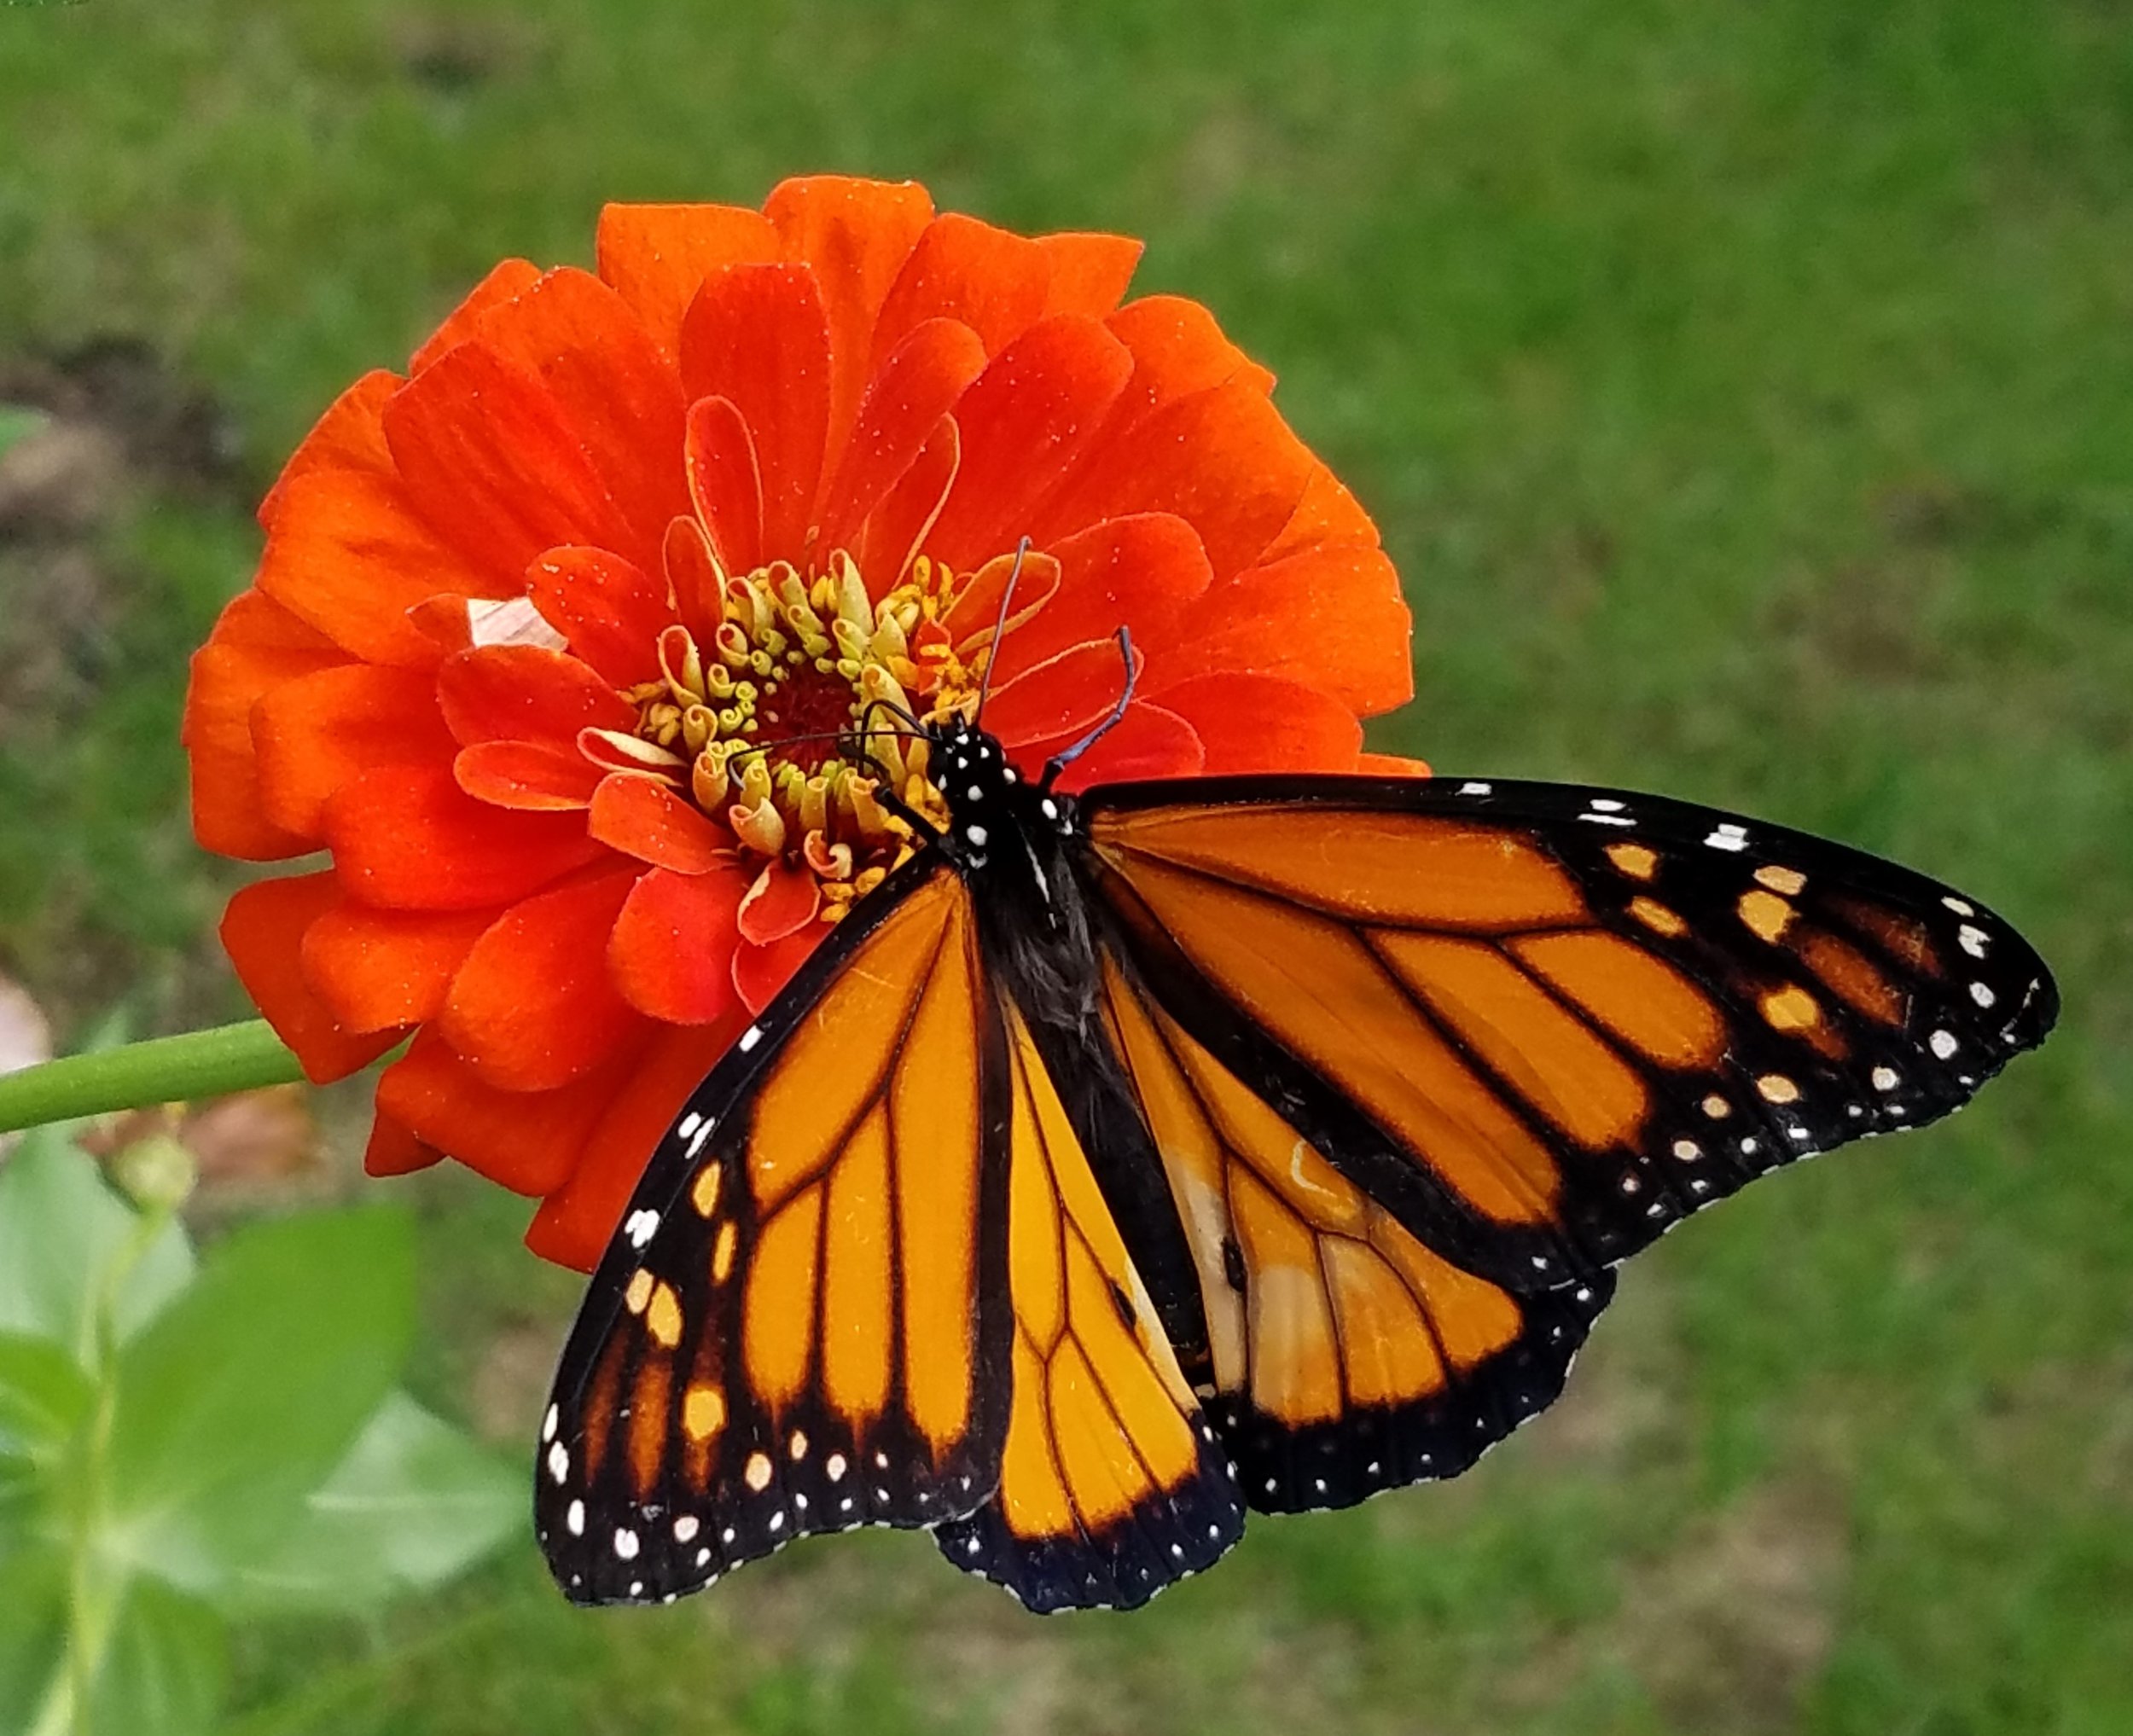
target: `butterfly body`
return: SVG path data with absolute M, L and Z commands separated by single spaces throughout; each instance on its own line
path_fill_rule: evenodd
M 925 732 L 949 823 L 846 916 L 699 1088 L 654 1154 L 567 1346 L 542 1440 L 536 1523 L 558 1581 L 578 1602 L 644 1601 L 695 1588 L 798 1535 L 870 1523 L 930 1529 L 951 1562 L 998 1581 L 1034 1608 L 1132 1605 L 1218 1557 L 1241 1533 L 1244 1511 L 1322 1508 L 1460 1470 L 1555 1396 L 1627 1254 L 1768 1170 L 1863 1134 L 1919 1124 L 1958 1106 L 2056 1015 L 2050 976 L 2018 934 L 1962 893 L 1842 846 L 1659 798 L 1543 785 L 1363 777 L 1235 777 L 1097 787 L 1076 799 L 1019 770 L 983 731 L 953 722 Z

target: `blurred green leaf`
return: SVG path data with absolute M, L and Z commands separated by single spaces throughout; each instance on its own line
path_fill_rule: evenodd
M 412 1309 L 412 1245 L 406 1222 L 397 1213 L 369 1211 L 309 1215 L 245 1228 L 213 1251 L 195 1284 L 122 1354 L 109 1461 L 109 1501 L 117 1550 L 189 1589 L 214 1593 L 238 1570 L 272 1558 L 311 1493 L 334 1472 L 393 1384 L 407 1347 Z
M 94 1391 L 78 1367 L 61 1346 L 45 1338 L 0 1331 L 0 1453 L 43 1460 L 53 1455 L 69 1439 L 91 1402 Z
M 224 1691 L 229 1668 L 227 1633 L 221 1619 L 212 1609 L 153 1580 L 139 1579 L 130 1587 L 91 1695 L 90 1719 L 80 1736 L 189 1736 L 212 1728 Z
M 377 1606 L 399 1593 L 437 1586 L 485 1554 L 524 1519 L 526 1502 L 522 1475 L 401 1393 L 390 1396 L 332 1477 L 305 1504 L 303 1516 L 272 1556 L 239 1574 L 231 1600 L 248 1609 L 357 1611 Z
M 0 1731 L 29 1731 L 62 1668 L 65 1652 L 67 1570 L 64 1559 L 55 1548 L 20 1547 L 11 1549 L 0 1539 Z
M 26 406 L 0 404 L 0 458 L 15 446 L 39 431 L 46 423 L 47 418 L 40 412 Z
M 93 1362 L 92 1322 L 100 1286 L 108 1281 L 114 1263 L 130 1252 L 141 1222 L 137 1213 L 104 1183 L 95 1163 L 53 1128 L 34 1130 L 0 1171 L 0 1331 L 37 1336 L 63 1346 L 85 1368 Z M 193 1275 L 195 1260 L 183 1229 L 173 1221 L 139 1252 L 119 1284 L 113 1317 L 122 1342 L 144 1327 Z

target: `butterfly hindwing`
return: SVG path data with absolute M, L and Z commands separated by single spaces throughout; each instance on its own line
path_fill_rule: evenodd
M 1235 1462 L 1247 1501 L 1262 1511 L 1288 1512 L 1348 1506 L 1384 1489 L 1460 1474 L 1488 1448 L 1558 1396 L 1572 1361 L 1613 1290 L 1611 1273 L 1556 1290 L 1516 1297 L 1436 1255 L 1327 1161 L 1287 1121 L 1148 999 L 1123 960 L 1107 954 L 1102 961 L 1106 1020 L 1130 1073 L 1190 1242 L 1205 1305 L 1209 1346 L 1206 1406 Z
M 539 1451 L 536 1523 L 557 1580 L 576 1602 L 649 1601 L 695 1588 L 798 1536 L 873 1523 L 918 1527 L 973 1508 L 991 1492 L 1006 1432 L 1009 1338 L 1005 1293 L 1008 1071 L 966 885 L 939 860 L 915 859 L 835 929 L 789 987 L 706 1079 L 663 1141 L 592 1284 L 563 1356 Z
M 1520 1293 L 1590 1278 L 1688 1214 L 1778 1164 L 1864 1134 L 1920 1124 L 1961 1105 L 2013 1054 L 2041 1041 L 2057 1010 L 2050 975 L 2021 937 L 1973 901 L 1921 875 L 1839 845 L 1665 798 L 1545 785 L 1443 780 L 1249 778 L 1100 788 L 1084 798 L 1090 874 L 1119 943 L 1167 1016 L 1282 1112 L 1315 1150 L 1440 1256 Z
M 950 1561 L 1003 1583 L 1032 1609 L 1137 1605 L 1179 1577 L 1213 1563 L 1241 1534 L 1243 1506 L 1224 1454 L 1184 1377 L 1148 1289 L 1136 1268 L 1042 1053 L 1019 1010 L 1006 1013 L 1013 1098 L 1008 1213 L 1008 1281 L 1014 1314 L 1012 1403 L 997 1492 L 982 1508 L 938 1528 L 939 1543 Z

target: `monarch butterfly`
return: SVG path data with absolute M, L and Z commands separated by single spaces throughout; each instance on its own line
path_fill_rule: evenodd
M 1122 784 L 1068 797 L 1055 783 L 1072 748 L 1027 782 L 975 721 L 918 721 L 950 818 L 898 868 L 851 911 L 696 1090 L 656 1150 L 568 1338 L 538 1447 L 536 1528 L 558 1583 L 578 1603 L 669 1601 L 799 1536 L 871 1524 L 929 1529 L 955 1565 L 995 1579 L 1033 1609 L 1135 1605 L 1224 1553 L 1252 1508 L 1283 1512 L 1351 1505 L 1380 1489 L 1455 1474 L 1553 1399 L 1613 1287 L 1612 1267 L 1697 1209 L 1811 1152 L 1943 1116 L 2052 1027 L 2058 998 L 2047 967 L 2008 925 L 1948 887 L 1847 847 L 1665 798 L 1542 783 L 1290 775 Z

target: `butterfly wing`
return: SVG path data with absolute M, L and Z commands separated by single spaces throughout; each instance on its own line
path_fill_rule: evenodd
M 1339 1174 L 1438 1256 L 1517 1295 L 1585 1282 L 1692 1211 L 1775 1166 L 1862 1135 L 1922 1123 L 1957 1107 L 2015 1053 L 2040 1042 L 2056 1015 L 2056 992 L 2043 963 L 2013 929 L 1964 894 L 1845 846 L 1662 798 L 1528 783 L 1325 778 L 1258 778 L 1113 787 L 1084 797 L 1086 868 L 1115 942 L 1167 1019 L 1280 1115 Z
M 1006 1295 L 1008 1074 L 1000 1021 L 982 968 L 968 890 L 951 868 L 929 852 L 910 862 L 840 924 L 770 1008 L 709 1074 L 660 1146 L 590 1286 L 561 1363 L 538 1451 L 536 1527 L 558 1583 L 578 1603 L 658 1600 L 700 1586 L 800 1535 L 872 1523 L 916 1527 L 970 1510 L 992 1492 L 1006 1432 L 1011 1320 L 994 1299 Z
M 1102 960 L 1104 1019 L 1130 1077 L 1191 1247 L 1206 1314 L 1207 1407 L 1234 1460 L 1248 1503 L 1266 1512 L 1347 1507 L 1383 1489 L 1460 1474 L 1491 1445 L 1555 1399 L 1592 1321 L 1613 1295 L 1612 1273 L 1552 1291 L 1517 1297 L 1437 1255 L 1355 1184 L 1149 997 L 1127 961 L 1108 950 Z
M 1241 1534 L 1243 1507 L 1231 1466 L 1185 1377 L 1151 1293 L 1130 1255 L 1043 1053 L 1019 1008 L 1005 1011 L 1012 1096 L 1008 1259 L 1014 1315 L 1012 1404 L 997 1492 L 981 1508 L 938 1528 L 939 1547 L 952 1563 L 1003 1584 L 1032 1610 L 1136 1606 L 1172 1582 L 1216 1560 Z

